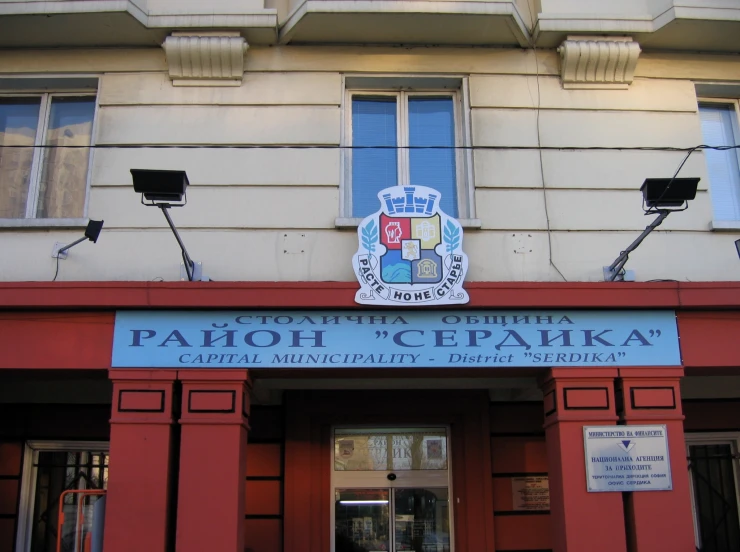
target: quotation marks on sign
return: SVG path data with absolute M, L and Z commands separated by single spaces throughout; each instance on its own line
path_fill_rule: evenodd
M 528 352 L 524 352 L 523 354 L 525 358 L 536 358 L 541 355 L 538 353 Z M 626 356 L 626 352 L 616 352 L 614 353 L 610 353 L 610 355 L 616 355 L 617 358 L 622 358 Z M 566 353 L 558 353 L 559 356 L 566 356 Z M 586 353 L 592 355 L 596 353 Z M 578 354 L 579 353 L 574 353 L 570 355 Z
M 380 338 L 384 339 L 388 337 L 389 335 L 390 334 L 386 331 L 376 331 L 375 333 L 376 339 L 380 339 Z
M 649 333 L 650 337 L 660 337 L 661 335 L 661 330 L 650 330 Z

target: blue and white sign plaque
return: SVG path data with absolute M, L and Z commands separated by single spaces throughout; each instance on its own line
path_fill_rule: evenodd
M 616 426 L 584 427 L 584 437 L 587 483 L 588 492 L 612 492 L 672 490 L 671 470 L 668 447 L 667 430 L 666 425 L 647 425 L 643 426 Z
M 120 311 L 116 313 L 112 367 L 226 368 L 368 368 L 613 366 L 657 366 L 681 364 L 675 315 L 672 311 L 424 311 Z
M 354 270 L 361 287 L 357 292 L 355 300 L 359 304 L 380 305 L 435 305 L 466 304 L 470 299 L 462 286 L 469 261 L 462 249 L 463 231 L 458 221 L 441 211 L 439 205 L 441 194 L 436 190 L 422 186 L 394 186 L 379 191 L 380 210 L 364 219 L 358 227 L 359 248 L 352 261 Z

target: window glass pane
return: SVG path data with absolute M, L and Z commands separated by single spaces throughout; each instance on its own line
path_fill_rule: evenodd
M 78 218 L 83 216 L 88 162 L 90 150 L 86 147 L 65 147 L 69 146 L 89 146 L 90 142 L 95 104 L 94 97 L 59 97 L 52 100 L 50 116 L 45 145 L 54 146 L 44 150 L 43 166 L 40 187 L 37 216 L 43 218 Z
M 394 526 L 395 543 L 394 550 L 399 551 L 450 552 L 450 534 L 448 488 L 408 488 L 408 489 L 394 489 L 394 511 L 395 515 Z
M 352 96 L 352 146 L 385 146 L 385 148 L 373 149 L 352 149 L 352 217 L 364 217 L 378 210 L 379 202 L 376 196 L 380 190 L 398 184 L 397 165 L 397 134 L 396 97 Z
M 6 99 L 0 98 L 0 184 L 0 218 L 24 218 L 29 187 L 36 134 L 38 123 L 40 103 L 40 98 L 23 98 Z M 30 146 L 28 147 L 6 147 L 8 146 Z
M 337 489 L 335 495 L 335 552 L 377 552 L 390 550 L 389 513 L 389 489 Z
M 720 151 L 714 150 L 704 150 L 708 169 L 715 220 L 740 220 L 740 168 L 738 164 L 737 152 L 733 150 Z M 704 143 L 711 146 L 732 145 L 739 143 L 740 139 L 736 138 L 733 131 L 733 121 L 736 115 L 732 105 L 705 104 L 700 106 L 700 114 Z
M 426 186 L 436 189 L 443 195 L 440 204 L 443 211 L 452 216 L 458 216 L 456 173 L 454 107 L 452 97 L 440 97 L 418 96 L 409 98 L 408 106 L 409 128 L 409 136 L 410 184 Z M 433 145 L 435 149 L 413 149 L 414 146 L 428 147 Z M 438 149 L 441 145 L 445 149 Z
M 447 447 L 446 430 L 442 428 L 396 428 L 380 429 L 376 428 L 367 430 L 349 429 L 336 429 L 334 438 L 336 471 L 447 470 Z

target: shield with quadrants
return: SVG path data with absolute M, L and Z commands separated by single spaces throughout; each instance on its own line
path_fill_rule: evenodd
M 406 218 L 392 217 L 382 214 L 380 218 L 380 241 L 386 248 L 385 254 L 380 257 L 381 271 L 381 280 L 387 284 L 438 283 L 442 276 L 442 257 L 434 250 L 441 242 L 440 216 Z
M 366 304 L 459 304 L 468 302 L 468 296 L 462 286 L 467 266 L 467 257 L 462 250 L 462 229 L 459 222 L 439 209 L 440 193 L 434 189 L 421 186 L 395 186 L 383 190 L 378 194 L 380 210 L 364 219 L 358 228 L 359 249 L 353 260 L 353 266 L 361 286 L 356 295 L 356 302 Z

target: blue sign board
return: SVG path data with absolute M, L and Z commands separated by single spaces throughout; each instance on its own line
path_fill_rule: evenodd
M 429 311 L 121 311 L 116 314 L 112 367 L 219 368 L 392 368 L 461 367 L 642 366 L 681 365 L 675 314 L 671 311 Z

